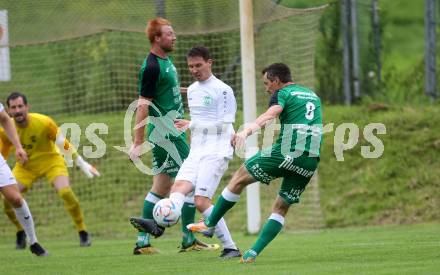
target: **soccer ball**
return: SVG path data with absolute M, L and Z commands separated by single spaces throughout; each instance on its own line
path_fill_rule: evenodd
M 175 225 L 179 220 L 181 215 L 181 211 L 177 208 L 177 205 L 167 198 L 161 200 L 156 203 L 153 209 L 153 217 L 157 224 L 163 227 L 169 227 Z

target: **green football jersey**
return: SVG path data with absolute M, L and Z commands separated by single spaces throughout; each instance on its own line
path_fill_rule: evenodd
M 296 84 L 291 84 L 275 92 L 272 97 L 269 105 L 280 105 L 283 109 L 279 117 L 281 127 L 279 136 L 276 143 L 281 144 L 281 151 L 283 155 L 290 155 L 296 158 L 307 152 L 309 156 L 318 157 L 320 152 L 320 147 L 322 139 L 322 122 L 321 103 L 319 97 L 309 88 Z
M 149 116 L 150 120 L 147 128 L 148 134 L 148 139 L 153 142 L 158 142 L 159 136 L 166 137 L 172 139 L 182 135 L 174 127 L 174 119 L 183 117 L 184 110 L 181 96 L 177 71 L 170 58 L 162 58 L 152 53 L 143 61 L 139 74 L 138 85 L 138 94 L 146 98 L 151 98 L 153 103 L 149 107 Z M 155 127 L 158 131 L 154 131 Z

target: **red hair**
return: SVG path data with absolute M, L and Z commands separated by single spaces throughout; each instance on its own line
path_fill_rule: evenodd
M 153 43 L 156 36 L 160 36 L 161 34 L 161 27 L 164 26 L 169 26 L 171 25 L 170 21 L 160 17 L 158 17 L 154 19 L 149 21 L 145 30 L 145 32 L 147 35 L 149 39 L 150 43 Z

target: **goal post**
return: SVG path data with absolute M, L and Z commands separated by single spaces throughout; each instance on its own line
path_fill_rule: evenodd
M 0 81 L 11 81 L 11 70 L 9 50 L 9 43 L 8 20 L 8 15 L 6 10 L 0 10 Z
M 256 117 L 256 94 L 255 71 L 255 60 L 254 37 L 253 10 L 252 0 L 240 0 L 240 41 L 242 74 L 243 112 L 244 124 L 255 121 Z M 260 228 L 261 219 L 260 202 L 259 183 L 258 182 L 250 184 L 246 187 L 247 217 L 247 231 L 252 234 L 258 233 Z M 251 135 L 246 142 L 246 159 L 252 155 L 252 151 L 258 144 L 256 135 Z

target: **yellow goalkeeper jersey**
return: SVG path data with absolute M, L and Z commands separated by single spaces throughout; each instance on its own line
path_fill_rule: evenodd
M 15 124 L 18 134 L 21 143 L 28 156 L 28 162 L 24 165 L 24 169 L 37 171 L 38 170 L 49 162 L 61 160 L 64 164 L 63 158 L 56 147 L 55 142 L 58 130 L 58 127 L 54 121 L 48 116 L 36 113 L 28 113 L 28 125 L 25 127 L 21 127 Z M 4 158 L 7 159 L 13 146 L 3 129 L 0 129 L 1 152 Z M 16 165 L 23 166 L 17 162 Z

